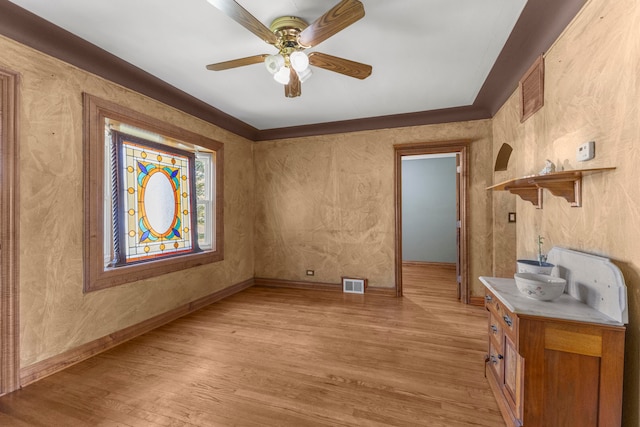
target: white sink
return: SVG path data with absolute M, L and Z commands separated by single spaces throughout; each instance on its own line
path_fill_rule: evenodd
M 514 276 L 518 290 L 529 298 L 545 301 L 551 301 L 556 299 L 563 294 L 566 284 L 566 280 L 562 278 L 554 277 L 545 274 L 527 273 L 516 273 Z
M 545 274 L 550 275 L 555 265 L 547 262 L 540 262 L 536 260 L 524 260 L 520 259 L 522 260 L 517 260 L 517 273 L 528 273 Z

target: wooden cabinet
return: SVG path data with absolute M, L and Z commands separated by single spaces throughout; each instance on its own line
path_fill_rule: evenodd
M 619 426 L 621 422 L 624 345 L 624 327 L 512 313 L 488 288 L 485 297 L 485 306 L 488 312 L 488 338 L 487 377 L 508 426 L 541 427 L 586 427 L 595 426 L 604 427 Z
M 518 330 L 517 325 L 518 318 L 510 311 L 491 293 L 487 291 L 485 298 L 485 305 L 489 313 L 489 349 L 488 362 L 490 375 L 488 376 L 493 390 L 497 397 L 502 412 L 508 425 L 520 426 L 519 421 L 522 417 L 522 359 L 517 351 L 516 340 Z

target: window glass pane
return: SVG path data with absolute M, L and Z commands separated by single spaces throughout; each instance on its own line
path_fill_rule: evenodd
M 197 204 L 197 226 L 198 242 L 201 248 L 206 249 L 211 249 L 214 243 L 213 220 L 213 201 L 214 197 L 213 190 L 213 153 L 196 153 L 196 182 Z
M 205 205 L 201 203 L 198 203 L 197 208 L 197 228 L 198 240 L 201 246 L 206 247 L 208 244 L 208 238 L 207 233 L 206 220 L 207 214 Z
M 144 140 L 115 132 L 120 152 L 120 173 L 121 181 L 118 213 L 120 214 L 118 251 L 120 264 L 192 252 L 197 250 L 197 242 L 194 246 L 192 226 L 192 206 L 191 171 L 193 156 L 188 153 L 182 153 L 177 150 L 165 150 L 151 143 L 145 144 Z

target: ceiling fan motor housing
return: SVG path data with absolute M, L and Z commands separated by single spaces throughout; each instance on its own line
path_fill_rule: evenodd
M 278 42 L 276 45 L 282 54 L 289 54 L 297 50 L 302 50 L 306 48 L 299 44 L 299 35 L 308 25 L 305 21 L 300 18 L 292 16 L 284 16 L 275 19 L 271 24 L 269 28 L 278 37 Z

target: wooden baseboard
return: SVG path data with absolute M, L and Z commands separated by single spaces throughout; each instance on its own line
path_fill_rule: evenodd
M 22 387 L 107 350 L 144 333 L 148 332 L 163 325 L 220 300 L 242 291 L 254 285 L 254 279 L 251 278 L 193 301 L 189 303 L 144 321 L 82 345 L 50 358 L 20 369 L 20 383 Z
M 324 290 L 331 291 L 341 291 L 342 289 L 341 284 L 337 283 L 328 283 L 305 281 L 300 281 L 266 278 L 256 278 L 254 280 L 255 286 L 284 288 Z
M 342 283 L 328 283 L 305 281 L 297 281 L 280 279 L 264 278 L 255 278 L 255 286 L 299 289 L 312 290 L 337 291 L 342 292 Z M 395 288 L 385 288 L 368 286 L 365 291 L 365 294 L 380 296 L 389 296 L 394 297 L 396 296 L 396 292 Z
M 472 296 L 471 298 L 470 296 L 469 303 L 470 305 L 483 307 L 484 305 L 484 297 L 482 297 Z
M 430 262 L 420 261 L 403 261 L 401 265 L 408 267 L 415 267 L 434 268 L 438 268 L 450 270 L 455 271 L 456 269 L 456 264 L 454 263 Z

